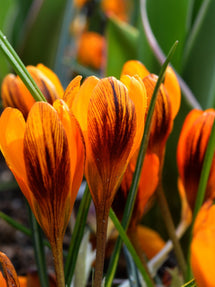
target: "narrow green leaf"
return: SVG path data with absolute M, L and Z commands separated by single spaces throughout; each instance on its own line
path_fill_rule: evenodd
M 167 67 L 174 53 L 177 46 L 178 42 L 176 41 L 170 50 L 165 62 L 162 66 L 152 97 L 147 117 L 143 136 L 140 148 L 136 166 L 135 171 L 130 189 L 126 203 L 124 214 L 123 213 L 122 225 L 125 230 L 126 231 L 131 217 L 134 205 L 141 172 L 144 159 L 147 147 L 150 129 L 150 126 L 152 117 L 159 88 L 163 80 L 165 73 Z M 120 251 L 122 243 L 122 239 L 118 238 L 110 261 L 109 266 L 107 273 L 105 285 L 106 287 L 110 287 L 112 283 L 116 269 Z
M 34 248 L 34 252 L 38 270 L 38 272 L 40 280 L 41 287 L 48 287 L 49 285 L 48 277 L 47 275 L 46 264 L 44 248 L 43 242 L 42 231 L 37 222 L 35 217 L 30 208 L 28 204 L 29 212 L 29 218 L 32 232 L 32 236 Z
M 133 259 L 142 276 L 146 283 L 148 287 L 153 287 L 153 285 L 139 258 L 134 248 L 126 234 L 122 226 L 118 220 L 114 212 L 111 207 L 109 215 L 114 224 L 127 248 L 132 256 Z M 107 280 L 106 279 L 105 284 L 107 284 Z M 108 284 L 107 286 L 109 286 Z
M 85 191 L 81 201 L 76 219 L 76 221 L 68 253 L 66 260 L 65 267 L 65 276 L 66 286 L 70 286 L 74 272 L 79 249 L 84 232 L 85 225 L 89 208 L 91 201 L 91 195 L 89 191 L 88 185 L 86 185 Z
M 0 49 L 4 54 L 11 65 L 15 71 L 20 77 L 36 101 L 46 101 L 45 97 L 43 95 L 27 70 L 19 57 L 4 35 L 0 29 Z
M 18 222 L 9 216 L 4 213 L 5 212 L 0 212 L 0 218 L 2 218 L 4 220 L 10 225 L 15 228 L 15 229 L 20 231 L 28 236 L 32 236 L 32 234 L 31 230 L 30 230 L 23 225 Z
M 125 257 L 127 269 L 128 277 L 130 283 L 130 287 L 141 287 L 138 272 L 138 270 L 130 253 L 127 248 L 123 245 L 123 249 Z
M 183 285 L 182 287 L 197 287 L 197 286 L 194 279 L 192 279 L 192 280 Z

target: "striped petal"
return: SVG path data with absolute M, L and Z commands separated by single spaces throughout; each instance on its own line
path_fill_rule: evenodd
M 51 243 L 57 238 L 61 240 L 70 217 L 70 201 L 67 200 L 71 186 L 70 161 L 70 155 L 67 137 L 62 124 L 59 119 L 57 113 L 51 105 L 41 102 L 35 104 L 31 110 L 28 117 L 24 139 L 24 156 L 28 181 L 29 186 L 33 195 L 34 200 L 32 208 L 38 221 L 42 227 Z
M 1 90 L 1 95 L 4 107 L 10 107 L 17 108 L 21 111 L 25 118 L 27 118 L 28 113 L 35 101 L 34 99 L 23 83 L 19 78 L 12 74 L 8 74 L 4 79 L 2 83 Z
M 86 175 L 95 205 L 99 206 L 105 203 L 107 208 L 109 208 L 112 202 L 113 198 L 122 176 L 128 162 L 128 158 L 132 148 L 134 136 L 136 131 L 136 115 L 134 105 L 128 96 L 128 91 L 125 86 L 114 78 L 105 78 L 98 83 L 94 90 L 89 104 L 88 117 L 88 135 L 86 144 L 87 150 Z
M 66 90 L 63 96 L 63 99 L 67 104 L 70 109 L 72 109 L 73 102 L 80 88 L 80 84 L 82 77 L 83 76 L 76 76 L 70 83 L 66 89 Z
M 170 101 L 168 96 L 163 85 L 162 84 L 159 90 L 152 119 L 151 126 L 149 142 L 149 148 L 152 153 L 156 153 L 160 158 L 164 150 L 166 142 L 169 135 L 172 129 L 173 121 Z M 144 78 L 143 81 L 145 85 L 147 93 L 148 98 L 148 106 L 149 108 L 151 99 L 157 80 L 157 76 L 151 74 Z
M 36 66 L 49 80 L 50 80 L 55 87 L 58 97 L 62 98 L 63 96 L 64 90 L 60 81 L 57 75 L 50 69 L 41 63 Z
M 191 111 L 185 120 L 183 125 L 178 144 L 177 157 L 178 167 L 180 176 L 182 180 L 186 193 L 189 204 L 192 210 L 195 205 L 195 201 L 198 188 L 199 180 L 201 173 L 205 153 L 215 116 L 215 111 L 211 109 L 204 112 L 196 110 Z M 214 198 L 215 196 L 214 188 L 215 170 L 214 168 L 215 164 L 215 159 L 213 159 L 212 167 L 210 173 L 209 177 L 206 191 L 205 198 Z

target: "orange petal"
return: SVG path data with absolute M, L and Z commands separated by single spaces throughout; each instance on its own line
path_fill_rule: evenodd
M 127 61 L 124 65 L 121 73 L 121 77 L 123 75 L 127 75 L 132 76 L 137 75 L 142 79 L 150 74 L 149 73 L 149 72 L 144 65 L 140 62 L 136 60 L 129 60 L 131 61 Z
M 171 131 L 173 124 L 173 120 L 172 116 L 171 105 L 168 94 L 166 93 L 163 85 L 161 86 L 158 93 L 154 111 L 151 124 L 149 143 L 148 147 L 151 152 L 156 153 L 160 157 L 165 147 L 166 142 Z M 151 74 L 144 78 L 143 81 L 145 85 L 147 93 L 148 99 L 148 106 L 149 108 L 151 99 L 157 80 L 157 76 Z
M 148 259 L 151 259 L 152 258 L 164 247 L 165 243 L 165 242 L 157 232 L 145 226 L 139 225 L 137 227 L 137 234 L 140 244 L 141 247 L 143 251 L 146 255 Z
M 29 114 L 26 126 L 26 130 L 24 138 L 24 156 L 28 181 L 34 200 L 32 208 L 38 221 L 42 227 L 48 238 L 52 242 L 58 235 L 61 240 L 70 217 L 70 201 L 68 199 L 71 188 L 70 153 L 66 134 L 62 124 L 60 121 L 57 113 L 51 105 L 43 102 L 39 102 L 34 105 Z
M 177 157 L 179 172 L 181 178 L 184 186 L 189 204 L 192 210 L 194 208 L 197 191 L 203 163 L 204 157 L 208 142 L 214 120 L 215 116 L 214 110 L 208 110 L 204 112 L 196 110 L 193 110 L 187 117 L 182 128 L 178 144 Z M 214 179 L 214 172 L 215 160 L 213 160 L 211 172 L 209 178 L 209 185 L 207 186 L 205 198 L 215 198 L 214 186 L 214 182 L 211 180 Z
M 193 233 L 193 237 L 191 245 L 191 263 L 192 269 L 196 282 L 199 287 L 211 286 L 215 286 L 214 271 L 214 265 L 215 243 L 214 245 L 215 231 L 214 225 L 215 219 L 215 206 L 212 201 L 207 201 L 200 210 L 195 222 Z
M 5 280 L 7 283 L 5 286 L 10 287 L 19 287 L 20 285 L 18 279 L 18 277 L 14 268 L 14 267 L 9 259 L 4 253 L 0 252 L 0 262 L 4 273 L 5 279 Z M 4 286 L 4 281 L 1 275 L 0 283 L 2 281 L 3 284 L 1 284 L 1 286 L 3 285 Z
M 27 69 L 31 75 L 37 85 L 48 102 L 51 104 L 58 98 L 63 95 L 58 94 L 58 92 L 54 83 L 52 83 L 51 79 L 50 79 L 41 71 L 37 68 L 33 66 L 27 66 Z
M 89 77 L 88 77 L 81 86 L 79 91 L 75 97 L 72 106 L 72 111 L 77 119 L 80 125 L 83 132 L 86 132 L 87 130 L 87 119 L 88 107 L 91 95 L 93 90 L 98 83 L 99 81 L 99 79 L 93 76 Z
M 61 100 L 57 100 L 53 105 L 56 110 L 61 121 L 64 127 L 67 137 L 69 145 L 70 155 L 70 159 L 72 159 L 70 163 L 71 167 L 71 179 L 72 185 L 71 192 L 72 190 L 71 197 L 70 206 L 72 210 L 77 194 L 83 178 L 85 159 L 85 154 L 86 154 L 84 141 L 82 133 L 79 125 L 77 121 L 73 115 L 69 110 L 67 105 Z
M 36 66 L 54 85 L 56 89 L 58 97 L 62 98 L 63 96 L 64 90 L 60 81 L 57 75 L 50 69 L 41 63 Z
M 63 96 L 63 99 L 67 104 L 70 109 L 72 109 L 73 102 L 80 88 L 80 84 L 82 77 L 83 76 L 76 76 L 70 83 L 66 89 L 66 90 Z
M 17 77 L 12 74 L 8 74 L 4 79 L 2 83 L 1 90 L 1 95 L 4 107 L 9 107 L 18 108 L 23 114 L 26 119 L 30 109 L 35 102 L 34 98 L 31 95 L 23 83 L 20 78 Z
M 180 178 L 178 180 L 178 188 L 181 201 L 181 220 L 187 224 L 188 227 L 191 223 L 192 219 L 192 212 L 188 203 L 185 190 L 182 182 Z
M 97 207 L 105 204 L 110 207 L 115 193 L 127 164 L 128 158 L 131 151 L 136 130 L 136 117 L 134 105 L 128 96 L 128 89 L 121 83 L 112 77 L 101 80 L 94 89 L 90 100 L 88 114 L 88 138 L 86 144 L 87 151 L 86 172 L 87 179 L 92 195 L 94 202 Z
M 133 151 L 130 153 L 132 154 L 139 148 L 143 135 L 145 123 L 145 113 L 147 105 L 147 96 L 145 87 L 140 77 L 137 74 L 135 77 L 125 76 L 127 75 L 123 76 L 122 75 L 121 81 L 125 84 L 128 89 L 130 98 L 133 102 L 135 106 L 136 115 L 137 119 L 137 129 L 135 139 L 134 138 Z
M 164 85 L 167 90 L 171 102 L 172 112 L 173 119 L 175 118 L 179 110 L 181 101 L 181 93 L 180 88 L 176 75 L 171 67 L 168 66 L 166 72 L 165 76 Z

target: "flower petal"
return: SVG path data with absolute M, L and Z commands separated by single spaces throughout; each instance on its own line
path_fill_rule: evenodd
M 67 104 L 70 109 L 72 109 L 73 102 L 80 88 L 80 84 L 82 77 L 83 76 L 76 76 L 70 83 L 66 89 L 66 90 L 63 96 L 63 99 Z
M 7 283 L 7 285 L 5 286 L 12 287 L 19 287 L 20 285 L 19 283 L 17 274 L 14 267 L 8 257 L 2 252 L 0 252 L 0 263 L 1 263 L 5 278 L 5 280 Z
M 98 83 L 99 81 L 99 79 L 93 76 L 89 77 L 88 77 L 81 86 L 79 91 L 76 96 L 73 102 L 72 108 L 72 112 L 73 112 L 80 125 L 83 132 L 86 132 L 87 128 L 87 119 L 88 107 L 91 95 L 93 90 Z
M 143 135 L 145 123 L 145 115 L 147 104 L 147 95 L 145 87 L 141 78 L 137 75 L 133 77 L 131 77 L 126 75 L 121 77 L 121 82 L 125 84 L 125 85 L 128 89 L 129 93 L 129 97 L 133 102 L 135 106 L 136 115 L 137 119 L 137 126 L 136 133 L 133 146 L 131 154 L 135 154 L 133 153 L 139 148 Z
M 4 79 L 2 83 L 1 90 L 1 95 L 4 107 L 10 107 L 17 108 L 21 111 L 25 118 L 27 118 L 28 113 L 35 101 L 34 99 L 23 83 L 19 78 L 12 74 L 8 74 Z
M 57 75 L 50 69 L 44 65 L 40 63 L 40 64 L 37 65 L 37 67 L 54 85 L 56 89 L 58 97 L 62 98 L 64 91 L 64 90 L 60 81 Z
M 88 182 L 95 204 L 100 205 L 103 201 L 110 207 L 115 193 L 127 164 L 129 155 L 131 151 L 136 130 L 136 117 L 134 105 L 128 96 L 128 89 L 121 83 L 112 77 L 110 78 L 105 78 L 99 82 L 94 90 L 89 104 L 88 119 L 88 138 L 86 143 L 87 151 L 86 174 Z
M 150 74 L 149 73 L 149 72 L 144 65 L 140 62 L 136 60 L 129 60 L 131 61 L 127 61 L 124 65 L 121 73 L 121 77 L 123 75 L 127 75 L 132 76 L 137 75 L 142 79 Z
M 43 102 L 39 102 L 34 105 L 29 114 L 26 126 L 26 130 L 24 138 L 24 156 L 29 186 L 34 197 L 34 204 L 32 208 L 39 222 L 50 241 L 52 241 L 54 236 L 63 236 L 66 227 L 70 216 L 70 207 L 67 200 L 71 187 L 70 159 L 70 155 L 67 137 L 62 124 L 60 121 L 57 113 L 51 105 Z
M 172 113 L 173 119 L 175 118 L 179 110 L 181 101 L 181 93 L 180 88 L 176 75 L 171 67 L 168 66 L 166 72 L 164 81 L 164 85 L 167 91 L 170 98 L 172 110 Z

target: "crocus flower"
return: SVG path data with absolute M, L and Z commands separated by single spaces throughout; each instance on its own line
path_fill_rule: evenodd
M 2 83 L 1 90 L 1 95 L 4 107 L 10 107 L 17 108 L 21 111 L 25 118 L 27 118 L 28 113 L 35 102 L 34 98 L 32 96 L 22 81 L 19 77 L 12 74 L 8 74 L 4 79 Z M 63 88 L 56 74 L 48 68 L 42 64 L 38 64 L 36 67 L 32 66 L 28 66 L 26 67 L 28 71 L 45 97 L 47 101 L 51 104 L 57 99 L 62 97 L 64 92 Z
M 62 100 L 58 100 L 54 103 L 54 107 L 47 103 L 41 102 L 34 104 L 30 111 L 26 123 L 22 114 L 19 110 L 11 108 L 6 108 L 3 112 L 0 119 L 0 147 L 8 165 L 15 177 L 35 216 L 51 244 L 55 260 L 61 256 L 63 238 L 78 190 L 82 180 L 84 167 L 85 151 L 81 130 L 76 120 Z M 58 281 L 59 277 L 57 273 L 58 286 L 64 286 Z
M 83 65 L 96 69 L 100 69 L 104 66 L 105 56 L 105 50 L 106 46 L 105 39 L 102 35 L 98 34 L 99 33 L 88 31 L 90 32 L 84 32 L 80 37 L 79 42 L 78 40 L 77 57 L 78 61 Z
M 28 286 L 24 283 L 27 283 L 24 281 L 22 285 L 20 283 L 16 272 L 13 265 L 8 257 L 2 252 L 0 252 L 0 262 L 4 275 L 3 277 L 2 272 L 0 272 L 0 286 L 2 287 L 6 286 L 11 287 L 25 287 Z
M 139 146 L 144 128 L 144 117 L 146 106 L 146 93 L 144 85 L 142 81 L 139 77 L 131 77 L 127 76 L 123 78 L 123 83 L 112 77 L 100 80 L 94 77 L 87 78 L 78 91 L 77 79 L 73 79 L 75 84 L 71 83 L 68 88 L 71 93 L 70 107 L 71 107 L 80 124 L 84 135 L 86 147 L 86 157 L 85 174 L 96 209 L 97 225 L 97 253 L 95 277 L 95 286 L 100 287 L 102 278 L 104 254 L 106 235 L 108 214 L 115 194 L 119 186 L 124 172 L 129 161 Z M 66 90 L 65 95 L 69 95 Z
M 154 113 L 152 118 L 148 150 L 149 151 L 158 155 L 162 167 L 162 165 L 165 150 L 166 142 L 169 136 L 173 126 L 173 122 L 179 110 L 181 97 L 180 88 L 175 74 L 171 67 L 168 67 L 166 73 L 164 81 L 159 90 L 155 107 Z M 157 76 L 149 73 L 149 72 L 142 63 L 138 61 L 130 60 L 124 64 L 122 71 L 122 75 L 126 74 L 132 76 L 137 74 L 141 77 L 146 88 L 148 100 L 147 107 L 149 107 L 151 99 L 157 80 Z M 147 111 L 146 114 L 147 117 Z
M 205 154 L 213 123 L 215 116 L 215 111 L 211 109 L 204 111 L 194 109 L 187 116 L 184 122 L 180 135 L 178 143 L 177 152 L 177 162 L 179 174 L 184 188 L 186 193 L 187 199 L 191 209 L 193 210 L 195 206 L 195 202 L 200 178 Z M 215 197 L 214 186 L 215 174 L 215 170 L 214 166 L 215 162 L 213 158 L 213 161 L 207 185 L 205 195 L 205 199 Z
M 215 248 L 214 240 L 215 238 L 215 229 L 214 225 L 215 219 L 215 206 L 212 200 L 208 200 L 202 207 L 199 212 L 195 221 L 193 232 L 193 236 L 191 244 L 191 264 L 193 273 L 198 287 L 215 286 L 214 270 L 214 266 L 215 258 L 214 260 Z

